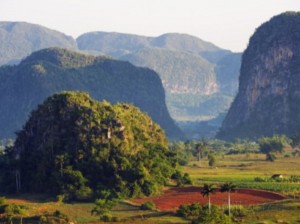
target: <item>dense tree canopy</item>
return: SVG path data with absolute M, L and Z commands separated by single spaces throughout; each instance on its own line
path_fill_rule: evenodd
M 129 196 L 150 195 L 158 192 L 159 188 L 164 185 L 170 176 L 174 173 L 175 159 L 167 149 L 167 140 L 162 129 L 152 121 L 150 117 L 143 113 L 137 108 L 128 104 L 120 104 L 112 105 L 106 101 L 98 102 L 91 99 L 88 94 L 80 92 L 64 92 L 50 97 L 32 113 L 24 128 L 17 135 L 15 146 L 9 151 L 10 161 L 10 168 L 13 172 L 9 173 L 5 179 L 6 185 L 11 189 L 15 189 L 15 173 L 19 173 L 22 192 L 37 192 L 54 194 L 63 194 L 70 199 L 87 199 L 93 197 L 97 197 L 97 193 L 104 189 L 108 189 L 119 193 L 123 196 Z

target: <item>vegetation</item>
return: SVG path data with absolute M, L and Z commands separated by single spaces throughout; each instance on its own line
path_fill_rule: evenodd
M 192 223 L 196 224 L 201 223 L 208 224 L 212 223 L 221 224 L 230 224 L 231 222 L 230 218 L 223 214 L 221 210 L 216 206 L 212 206 L 211 210 L 207 206 L 196 203 L 197 204 L 185 205 L 181 205 L 177 211 L 176 214 L 185 218 L 189 220 L 192 220 Z
M 220 191 L 223 192 L 227 192 L 228 194 L 228 214 L 230 217 L 230 212 L 231 202 L 230 193 L 235 191 L 236 190 L 236 186 L 231 182 L 227 182 L 222 185 L 221 186 Z
M 14 147 L 10 148 L 6 155 L 9 162 L 6 168 L 4 179 L 1 185 L 4 189 L 12 191 L 15 187 L 16 179 L 20 184 L 19 191 L 24 192 L 47 193 L 54 196 L 63 195 L 65 200 L 88 200 L 92 198 L 98 198 L 101 191 L 106 190 L 117 193 L 119 197 L 134 197 L 159 193 L 161 187 L 167 184 L 169 179 L 175 171 L 176 162 L 175 155 L 167 149 L 167 140 L 162 129 L 136 107 L 126 104 L 117 104 L 113 106 L 107 102 L 98 102 L 91 99 L 88 94 L 77 92 L 64 92 L 50 97 L 32 113 L 24 128 L 18 133 Z
M 212 184 L 204 184 L 203 188 L 201 192 L 201 193 L 203 197 L 207 197 L 208 199 L 208 203 L 209 213 L 211 213 L 211 206 L 210 195 L 215 193 L 216 191 L 215 186 Z
M 273 135 L 275 136 L 261 138 L 258 140 L 259 144 L 259 148 L 261 152 L 266 154 L 266 160 L 269 161 L 273 161 L 277 158 L 276 157 L 274 154 L 275 153 L 282 153 L 284 149 L 284 147 L 288 145 L 291 141 L 285 136 L 281 135 L 282 136 L 277 135 Z
M 155 210 L 156 208 L 155 204 L 153 202 L 149 201 L 144 203 L 142 205 L 141 203 L 140 209 L 143 210 Z

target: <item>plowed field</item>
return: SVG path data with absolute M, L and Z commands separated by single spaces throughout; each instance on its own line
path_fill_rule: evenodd
M 209 201 L 206 197 L 204 198 L 201 194 L 201 187 L 187 187 L 183 188 L 173 188 L 166 191 L 162 195 L 146 198 L 132 200 L 136 204 L 141 204 L 147 201 L 151 201 L 154 202 L 157 208 L 162 211 L 166 211 L 175 210 L 182 204 L 186 204 L 197 203 L 205 204 Z M 231 205 L 251 205 L 265 203 L 285 199 L 286 197 L 282 195 L 275 193 L 266 191 L 247 189 L 240 189 L 235 192 L 231 192 Z M 216 193 L 211 195 L 211 203 L 213 204 L 220 205 L 227 204 L 227 193 L 222 193 L 218 191 Z

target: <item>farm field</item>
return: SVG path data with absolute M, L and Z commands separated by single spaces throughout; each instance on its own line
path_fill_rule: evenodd
M 217 186 L 227 181 L 231 181 L 238 186 L 238 191 L 232 194 L 232 206 L 243 206 L 248 211 L 235 223 L 262 223 L 266 224 L 277 223 L 300 223 L 300 204 L 299 195 L 300 183 L 280 182 L 258 182 L 253 179 L 257 177 L 268 179 L 274 174 L 282 174 L 284 179 L 294 175 L 300 175 L 299 169 L 300 165 L 299 158 L 279 158 L 274 162 L 265 162 L 264 155 L 256 154 L 248 155 L 232 155 L 218 156 L 216 167 L 209 167 L 207 160 L 197 161 L 190 162 L 187 166 L 182 167 L 182 171 L 190 174 L 195 185 L 178 188 L 171 187 L 166 190 L 165 194 L 153 197 L 120 202 L 113 210 L 113 216 L 117 217 L 119 221 L 116 223 L 142 223 L 146 224 L 159 223 L 175 223 L 182 224 L 191 222 L 176 216 L 174 212 L 181 203 L 193 203 L 197 201 L 203 204 L 207 204 L 207 199 L 200 194 L 201 186 L 205 183 L 212 183 Z M 60 203 L 35 197 L 31 195 L 24 195 L 17 197 L 6 197 L 8 203 L 13 203 L 26 206 L 27 211 L 25 218 L 54 212 L 58 210 L 62 213 L 67 215 L 69 219 L 77 223 L 105 223 L 99 221 L 98 216 L 91 216 L 91 211 L 94 207 L 94 203 Z M 226 210 L 226 193 L 219 193 L 212 195 L 212 203 Z M 157 205 L 157 210 L 151 211 L 141 211 L 138 205 L 147 201 L 152 201 Z M 15 223 L 20 223 L 16 218 Z M 256 190 L 247 190 L 249 189 L 258 189 Z
M 183 167 L 183 172 L 189 173 L 193 180 L 195 185 L 200 185 L 204 183 L 222 184 L 229 181 L 234 183 L 239 188 L 261 189 L 278 192 L 291 196 L 297 196 L 300 192 L 300 182 L 291 183 L 284 180 L 292 176 L 300 176 L 300 157 L 292 158 L 288 158 L 280 157 L 274 162 L 265 161 L 265 155 L 261 154 L 249 154 L 247 155 L 226 155 L 218 157 L 216 166 L 210 168 L 207 160 L 197 161 L 192 162 L 187 166 Z M 281 174 L 284 179 L 277 181 L 255 181 L 255 178 L 266 180 L 270 179 L 273 174 Z

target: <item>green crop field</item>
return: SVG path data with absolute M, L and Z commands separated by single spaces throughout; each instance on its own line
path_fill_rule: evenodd
M 204 183 L 210 183 L 221 184 L 228 181 L 232 182 L 240 188 L 250 188 L 267 190 L 279 192 L 293 196 L 300 193 L 300 182 L 292 183 L 285 180 L 292 176 L 300 176 L 300 158 L 279 158 L 274 162 L 265 161 L 265 156 L 261 154 L 249 154 L 247 155 L 231 155 L 221 156 L 217 158 L 218 164 L 214 167 L 209 167 L 207 161 L 205 160 L 199 162 L 195 161 L 184 167 L 182 171 L 189 173 L 193 179 L 196 185 L 200 185 Z M 273 174 L 281 174 L 284 179 L 276 181 L 260 182 L 255 181 L 255 178 L 270 179 Z

